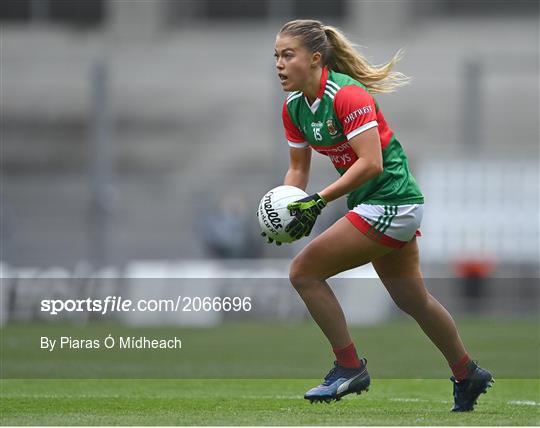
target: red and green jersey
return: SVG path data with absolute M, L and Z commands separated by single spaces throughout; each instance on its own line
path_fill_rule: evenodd
M 383 172 L 348 194 L 348 205 L 351 209 L 360 203 L 379 205 L 399 205 L 423 203 L 423 196 L 414 178 L 409 170 L 407 157 L 401 145 L 388 125 L 377 103 L 364 85 L 350 77 L 324 68 L 322 73 L 319 92 L 315 101 L 310 105 L 302 92 L 291 92 L 284 103 L 282 114 L 286 137 L 290 146 L 296 148 L 310 147 L 322 154 L 328 156 L 341 176 L 358 158 L 348 141 L 355 136 L 377 126 L 380 137 L 383 161 Z

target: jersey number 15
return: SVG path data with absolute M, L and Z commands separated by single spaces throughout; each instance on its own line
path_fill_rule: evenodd
M 321 129 L 317 127 L 313 127 L 313 131 L 314 137 L 316 141 L 322 141 L 323 138 L 320 131 L 321 131 Z

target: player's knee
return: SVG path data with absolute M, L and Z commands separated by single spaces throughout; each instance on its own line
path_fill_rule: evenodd
M 289 270 L 289 278 L 292 285 L 298 292 L 302 285 L 305 281 L 305 269 L 302 262 L 301 257 L 296 256 L 292 261 Z
M 293 260 L 290 266 L 289 273 L 289 278 L 292 285 L 299 292 L 312 284 L 313 284 L 313 275 L 311 271 L 310 273 L 309 265 L 306 260 L 302 255 L 297 255 Z

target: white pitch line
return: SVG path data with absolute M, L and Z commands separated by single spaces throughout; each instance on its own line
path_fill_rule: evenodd
M 513 401 L 508 401 L 507 404 L 516 405 L 535 406 L 540 406 L 540 403 L 534 402 L 536 401 L 524 400 L 511 400 Z
M 390 401 L 405 402 L 414 402 L 427 401 L 425 400 L 421 400 L 417 398 L 390 398 Z
M 388 400 L 392 401 L 401 402 L 424 402 L 437 403 L 446 404 L 451 403 L 450 401 L 446 400 L 433 400 L 414 398 L 391 398 Z

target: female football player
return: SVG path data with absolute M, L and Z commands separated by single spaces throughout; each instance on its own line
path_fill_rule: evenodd
M 309 179 L 311 154 L 313 150 L 328 156 L 340 175 L 339 179 L 312 195 L 293 203 L 288 207 L 295 216 L 286 229 L 296 240 L 309 235 L 321 210 L 329 203 L 346 195 L 350 212 L 314 239 L 293 259 L 290 269 L 290 280 L 332 346 L 337 360 L 322 384 L 309 390 L 304 397 L 312 402 L 338 400 L 345 395 L 366 390 L 370 383 L 365 358 L 359 359 L 341 307 L 326 280 L 339 273 L 371 262 L 396 305 L 414 318 L 425 333 L 444 355 L 453 373 L 454 411 L 471 411 L 479 395 L 491 386 L 492 376 L 469 358 L 450 313 L 425 289 L 419 265 L 419 253 L 416 238 L 422 217 L 424 197 L 409 169 L 406 154 L 387 122 L 373 94 L 390 92 L 408 81 L 403 74 L 392 71 L 400 53 L 385 65 L 378 67 L 372 65 L 358 53 L 339 30 L 313 20 L 295 20 L 284 25 L 276 37 L 275 48 L 276 70 L 283 90 L 289 92 L 283 106 L 282 117 L 290 153 L 290 164 L 283 183 L 305 189 Z

